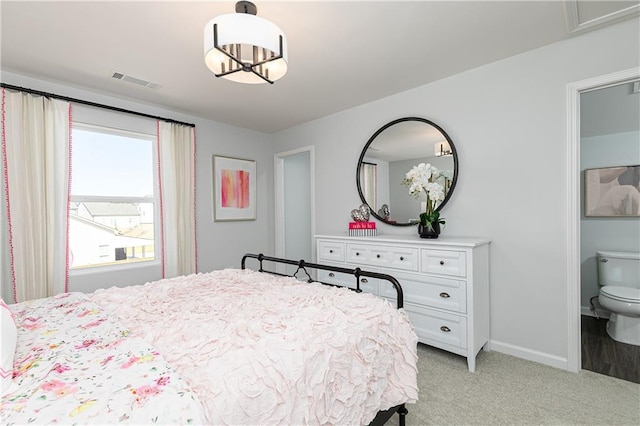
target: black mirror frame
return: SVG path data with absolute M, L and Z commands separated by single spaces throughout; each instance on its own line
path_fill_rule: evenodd
M 432 126 L 441 132 L 451 147 L 454 163 L 454 173 L 451 186 L 445 198 L 435 210 L 439 211 L 444 207 L 451 197 L 457 183 L 458 173 L 459 168 L 457 151 L 454 144 L 449 136 L 441 127 L 429 120 L 418 117 L 406 117 L 394 120 L 386 124 L 376 131 L 369 139 L 365 145 L 359 158 L 356 171 L 356 180 L 357 188 L 361 201 L 369 207 L 371 215 L 383 223 L 395 226 L 415 226 L 415 224 L 409 223 L 391 223 L 379 216 L 376 210 L 370 206 L 364 196 L 360 181 L 360 173 L 365 155 L 368 149 L 378 135 L 388 128 L 396 124 L 407 121 L 418 121 Z

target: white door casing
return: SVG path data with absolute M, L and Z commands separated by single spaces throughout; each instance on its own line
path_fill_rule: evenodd
M 567 187 L 567 299 L 568 303 L 567 314 L 567 340 L 568 344 L 567 355 L 567 370 L 578 373 L 581 369 L 581 317 L 580 288 L 581 284 L 580 269 L 580 174 L 580 97 L 581 93 L 629 82 L 640 78 L 640 68 L 631 68 L 631 69 L 574 82 L 567 85 Z

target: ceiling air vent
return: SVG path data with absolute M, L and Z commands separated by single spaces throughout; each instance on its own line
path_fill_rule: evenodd
M 112 78 L 128 82 L 134 84 L 152 89 L 157 89 L 161 87 L 161 84 L 151 82 L 143 79 L 131 76 L 123 73 L 117 72 L 112 72 Z

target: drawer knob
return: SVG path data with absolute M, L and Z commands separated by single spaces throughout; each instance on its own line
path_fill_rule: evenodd
M 445 332 L 449 332 L 452 330 L 446 326 L 442 326 L 440 327 L 441 331 Z
M 356 256 L 359 256 L 360 253 L 358 252 L 356 252 Z
M 440 297 L 445 298 L 450 298 L 450 295 L 447 293 L 445 292 L 443 292 L 439 294 Z
M 361 283 L 365 283 L 364 284 L 368 283 L 368 280 L 365 278 L 361 278 Z
M 444 265 L 445 264 L 444 260 L 442 260 L 438 263 L 441 265 Z
M 382 257 L 378 254 L 375 256 L 378 258 Z
M 400 261 L 403 261 L 404 259 L 405 258 L 401 256 L 400 259 Z
M 330 278 L 331 276 L 332 278 L 335 277 L 335 274 L 332 272 L 331 272 L 328 274 Z
M 333 253 L 333 250 L 331 249 L 330 248 L 329 253 Z

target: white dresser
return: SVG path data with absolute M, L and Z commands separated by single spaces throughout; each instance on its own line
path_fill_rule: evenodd
M 392 275 L 401 283 L 404 295 L 404 305 L 420 342 L 467 357 L 469 371 L 475 371 L 475 359 L 478 352 L 488 342 L 490 329 L 489 290 L 489 239 L 444 237 L 432 240 L 409 236 L 382 235 L 373 237 L 316 236 L 317 250 L 317 263 L 367 270 Z M 396 302 L 396 292 L 388 282 L 367 278 L 360 278 L 360 289 Z M 327 271 L 318 271 L 320 281 L 355 287 L 354 277 Z

